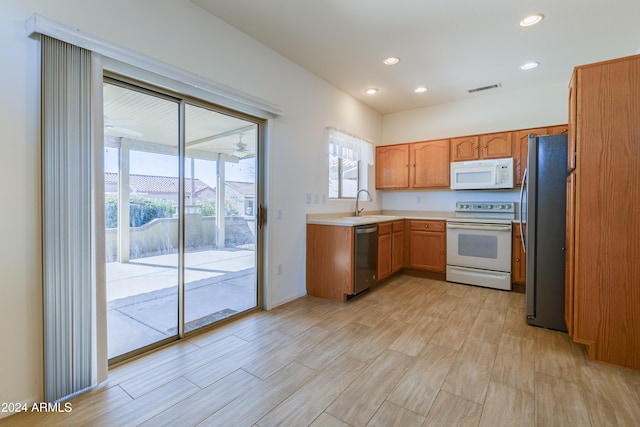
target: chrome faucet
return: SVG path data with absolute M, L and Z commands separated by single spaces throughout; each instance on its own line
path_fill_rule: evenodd
M 368 201 L 371 202 L 373 201 L 372 197 L 369 192 L 365 189 L 359 189 L 356 196 L 355 215 L 356 217 L 360 216 L 360 214 L 364 209 L 365 208 L 358 209 L 359 198 L 359 194 L 362 192 L 366 193 L 368 197 Z

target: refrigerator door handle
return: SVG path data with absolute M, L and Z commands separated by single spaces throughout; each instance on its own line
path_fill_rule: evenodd
M 524 252 L 526 252 L 526 246 L 524 229 L 523 224 L 523 208 L 524 192 L 528 175 L 528 170 L 529 169 L 525 168 L 522 180 L 520 193 L 519 216 L 520 234 L 521 242 Z

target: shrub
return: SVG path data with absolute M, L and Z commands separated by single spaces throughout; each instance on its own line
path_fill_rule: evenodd
M 196 205 L 200 207 L 200 212 L 202 216 L 216 216 L 216 201 L 213 199 L 198 200 Z M 229 200 L 225 200 L 225 216 L 240 216 L 240 213 L 233 202 Z
M 129 227 L 138 227 L 148 223 L 154 219 L 159 218 L 169 218 L 173 216 L 176 210 L 173 202 L 168 200 L 158 199 L 149 199 L 138 196 L 132 196 L 130 200 L 130 214 Z M 118 224 L 117 215 L 118 217 L 118 201 L 117 196 L 105 196 L 105 224 L 106 228 L 116 228 Z

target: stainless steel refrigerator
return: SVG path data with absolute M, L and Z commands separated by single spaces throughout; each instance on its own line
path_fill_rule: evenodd
M 526 223 L 526 233 L 522 242 L 526 255 L 526 316 L 529 324 L 562 331 L 567 331 L 564 314 L 566 202 L 567 155 L 567 135 L 530 136 L 528 142 L 528 160 L 520 194 L 521 208 L 521 223 Z

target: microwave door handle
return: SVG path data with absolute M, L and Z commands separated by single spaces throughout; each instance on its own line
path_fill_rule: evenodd
M 519 216 L 520 234 L 521 242 L 524 252 L 526 252 L 526 245 L 524 229 L 523 224 L 524 224 L 523 219 L 523 207 L 524 193 L 528 176 L 528 170 L 529 169 L 525 168 L 522 180 L 520 193 Z

